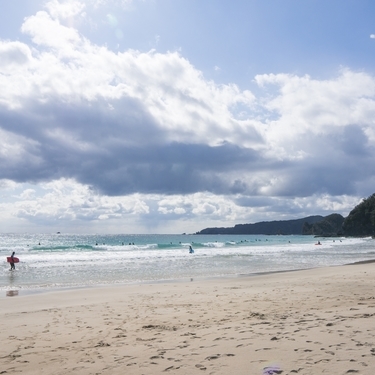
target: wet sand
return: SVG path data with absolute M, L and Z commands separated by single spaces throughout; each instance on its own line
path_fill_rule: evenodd
M 287 374 L 373 374 L 375 367 L 375 265 L 367 262 L 362 264 L 226 279 L 145 285 L 134 285 L 89 289 L 76 289 L 31 295 L 7 297 L 0 300 L 0 374 L 163 374 L 234 374 L 238 375 Z

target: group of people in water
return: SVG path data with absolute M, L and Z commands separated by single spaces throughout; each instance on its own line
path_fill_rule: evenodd
M 10 271 L 15 270 L 15 263 L 13 257 L 14 259 L 15 253 L 14 251 L 13 251 L 10 257 L 11 258 L 9 264 L 10 262 Z M 194 253 L 194 250 L 190 244 L 189 249 L 189 253 L 192 254 Z M 130 243 L 129 244 L 130 246 Z M 133 244 L 134 246 L 134 243 Z

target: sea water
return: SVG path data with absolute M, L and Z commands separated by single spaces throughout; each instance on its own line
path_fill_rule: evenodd
M 15 290 L 21 294 L 33 291 L 44 291 L 53 288 L 65 288 L 177 280 L 195 280 L 201 278 L 224 277 L 233 277 L 263 273 L 339 265 L 368 260 L 375 258 L 375 240 L 368 238 L 321 238 L 317 239 L 312 236 L 223 235 L 84 235 L 62 234 L 0 234 L 0 291 L 6 292 Z M 20 260 L 15 271 L 10 271 L 10 266 L 5 259 L 14 251 Z M 189 255 L 189 244 L 193 247 L 194 253 Z M 321 245 L 315 245 L 319 239 Z

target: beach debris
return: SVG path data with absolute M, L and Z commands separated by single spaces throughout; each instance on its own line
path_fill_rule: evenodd
M 148 324 L 150 325 L 145 325 L 141 327 L 144 329 L 152 329 L 165 330 L 176 331 L 177 329 L 177 327 L 171 327 L 164 325 L 158 325 Z
M 218 354 L 209 356 L 204 359 L 209 361 L 211 360 L 216 359 L 217 359 L 223 356 L 231 357 L 235 356 L 235 354 L 230 353 L 226 354 Z
M 96 345 L 94 346 L 97 347 L 107 347 L 111 345 L 107 343 L 106 343 L 102 340 Z
M 218 355 L 212 355 L 205 358 L 205 359 L 211 361 L 209 360 L 218 359 L 220 356 L 220 354 L 216 354 Z
M 257 312 L 250 312 L 250 315 L 249 316 L 253 318 L 257 318 L 262 320 L 266 318 L 265 314 Z
M 282 374 L 283 371 L 277 366 L 268 366 L 270 367 L 265 367 L 263 370 L 263 374 L 261 375 L 269 375 Z
M 205 369 L 206 371 L 206 367 L 204 365 L 200 364 L 196 364 L 195 367 L 199 369 L 204 371 Z

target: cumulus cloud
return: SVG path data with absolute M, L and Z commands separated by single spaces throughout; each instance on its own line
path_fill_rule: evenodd
M 178 52 L 159 53 L 154 50 L 143 52 L 132 50 L 114 52 L 103 46 L 96 45 L 82 35 L 70 24 L 62 24 L 65 19 L 81 15 L 86 6 L 78 1 L 59 2 L 54 0 L 47 3 L 45 10 L 25 19 L 21 29 L 31 42 L 0 41 L 0 133 L 2 147 L 0 151 L 0 179 L 17 183 L 39 184 L 47 189 L 43 194 L 25 188 L 13 214 L 27 221 L 45 218 L 56 220 L 107 221 L 135 215 L 145 221 L 158 215 L 165 220 L 199 217 L 212 220 L 245 220 L 256 215 L 255 207 L 265 216 L 312 212 L 304 200 L 308 197 L 343 197 L 340 202 L 353 203 L 344 197 L 371 194 L 367 184 L 374 177 L 370 174 L 375 154 L 375 78 L 367 73 L 343 69 L 334 78 L 323 80 L 289 74 L 266 74 L 255 76 L 255 82 L 259 88 L 257 96 L 232 84 L 219 84 L 205 79 L 201 71 Z M 335 207 L 345 210 L 339 202 Z
M 52 0 L 48 2 L 45 6 L 49 13 L 52 17 L 57 19 L 61 18 L 64 19 L 76 16 L 76 15 L 81 13 L 85 7 L 85 4 L 80 1 L 74 0 L 65 0 L 64 2 L 60 2 L 57 0 Z

